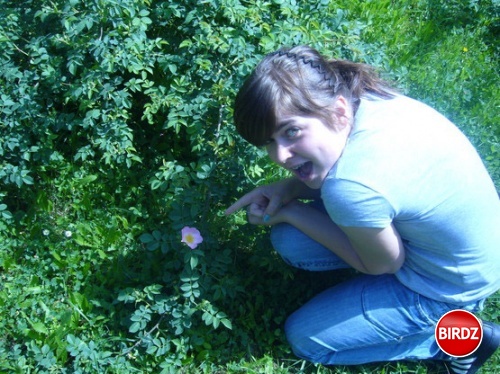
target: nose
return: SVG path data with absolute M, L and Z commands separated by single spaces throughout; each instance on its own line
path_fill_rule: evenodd
M 271 159 L 278 164 L 282 165 L 286 165 L 288 160 L 293 156 L 293 152 L 291 151 L 290 147 L 286 146 L 277 142 L 274 145 L 272 152 L 269 153 Z

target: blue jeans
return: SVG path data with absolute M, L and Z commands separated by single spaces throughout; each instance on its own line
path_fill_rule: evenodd
M 353 365 L 381 361 L 429 359 L 442 360 L 450 359 L 439 348 L 435 340 L 435 327 L 439 319 L 447 312 L 454 309 L 480 310 L 483 302 L 478 302 L 471 305 L 456 305 L 430 299 L 411 290 L 401 284 L 393 274 L 384 275 L 361 275 L 333 287 L 319 294 L 290 316 L 285 325 L 286 336 L 295 354 L 302 359 L 326 365 Z M 271 232 L 271 240 L 275 249 L 288 264 L 302 269 L 314 271 L 339 269 L 350 267 L 333 253 L 289 224 L 279 224 L 274 226 Z

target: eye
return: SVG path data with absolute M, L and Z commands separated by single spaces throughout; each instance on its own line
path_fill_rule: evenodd
M 300 133 L 300 129 L 296 127 L 291 127 L 285 131 L 285 135 L 290 139 L 296 138 Z
M 264 148 L 265 148 L 269 146 L 273 143 L 274 143 L 274 139 L 272 138 L 271 138 L 267 140 L 260 146 Z

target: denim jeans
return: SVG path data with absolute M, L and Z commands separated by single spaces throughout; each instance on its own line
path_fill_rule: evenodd
M 433 300 L 417 293 L 402 285 L 393 274 L 385 275 L 361 275 L 328 289 L 316 296 L 289 317 L 285 325 L 286 336 L 295 354 L 302 359 L 326 365 L 353 365 L 381 361 L 428 359 L 445 360 L 449 359 L 439 348 L 435 340 L 435 327 L 439 319 L 447 312 L 454 309 L 464 309 L 477 312 L 482 306 L 482 301 L 468 305 L 456 305 Z M 333 253 L 289 224 L 279 224 L 274 226 L 271 232 L 271 240 L 275 249 L 288 264 L 306 270 L 316 271 L 346 268 L 348 265 Z

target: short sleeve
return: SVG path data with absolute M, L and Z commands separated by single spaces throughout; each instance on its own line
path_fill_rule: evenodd
M 332 220 L 338 225 L 350 227 L 362 227 L 385 228 L 392 222 L 395 216 L 395 212 L 392 206 L 382 194 L 358 182 L 341 179 L 326 179 L 322 189 L 322 198 L 327 211 Z

